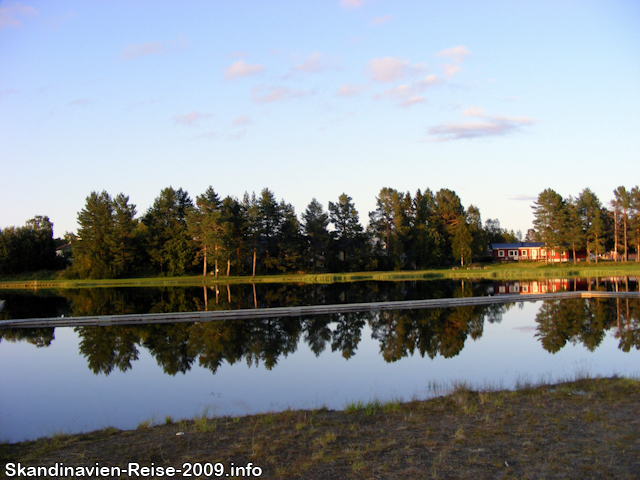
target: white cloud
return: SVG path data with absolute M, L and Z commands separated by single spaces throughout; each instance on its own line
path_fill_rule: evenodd
M 125 111 L 128 112 L 132 111 L 134 109 L 145 106 L 154 104 L 158 102 L 163 99 L 165 97 L 161 97 L 157 99 L 140 100 L 142 101 L 135 102 L 129 105 L 125 108 Z
M 205 132 L 196 136 L 195 138 L 202 139 L 214 139 L 218 137 L 218 136 L 217 132 L 213 131 L 208 131 L 210 132 Z
M 384 57 L 382 58 L 375 58 L 369 61 L 367 68 L 373 80 L 385 82 L 396 80 L 405 77 L 407 74 L 410 62 L 407 60 L 402 60 L 396 57 Z
M 350 9 L 356 8 L 362 6 L 365 2 L 365 0 L 340 0 L 340 6 Z
M 180 36 L 176 39 L 168 42 L 159 42 L 157 41 L 138 44 L 132 44 L 128 45 L 123 49 L 121 57 L 122 60 L 133 60 L 143 56 L 155 54 L 160 55 L 164 55 L 170 50 L 178 50 L 186 47 L 186 40 Z
M 238 140 L 245 136 L 247 132 L 247 130 L 246 128 L 238 131 L 229 135 L 229 139 L 232 140 Z
M 184 125 L 189 126 L 201 119 L 209 117 L 211 115 L 203 114 L 195 110 L 183 115 L 175 115 L 174 120 L 176 123 Z
M 517 196 L 509 198 L 509 200 L 518 201 L 526 201 L 528 202 L 537 200 L 537 197 L 533 196 L 521 195 L 517 195 Z
M 225 73 L 224 78 L 226 80 L 244 77 L 253 75 L 264 71 L 264 66 L 259 64 L 250 65 L 246 63 L 242 60 L 236 60 L 230 67 L 223 69 Z
M 38 10 L 33 7 L 16 3 L 10 6 L 0 8 L 0 28 L 9 27 L 13 27 L 15 28 L 22 27 L 22 21 L 16 17 L 23 16 L 34 16 L 38 14 Z
M 459 66 L 450 64 L 446 64 L 442 66 L 442 67 L 447 78 L 450 78 L 455 75 L 461 71 L 461 69 Z
M 326 56 L 319 52 L 314 52 L 309 55 L 305 61 L 296 65 L 292 69 L 292 73 L 319 73 L 333 66 L 333 61 L 326 58 Z
M 19 93 L 19 90 L 11 88 L 12 89 L 7 89 L 0 91 L 0 98 L 8 95 L 15 94 Z
M 251 119 L 247 116 L 246 115 L 242 115 L 238 117 L 232 122 L 232 126 L 236 126 L 245 125 L 251 123 Z
M 390 22 L 395 17 L 392 15 L 385 15 L 383 16 L 374 18 L 371 22 L 372 27 L 373 26 L 377 26 L 385 24 Z
M 441 83 L 440 82 L 439 78 L 435 75 L 433 74 L 429 74 L 431 75 L 427 75 L 424 79 L 419 82 L 422 86 L 427 87 L 435 85 L 439 83 Z
M 442 50 L 435 55 L 441 57 L 446 57 L 451 59 L 459 63 L 467 56 L 471 55 L 471 51 L 465 46 L 455 46 L 457 47 L 447 48 Z
M 280 86 L 273 86 L 267 87 L 260 85 L 252 87 L 252 95 L 255 102 L 260 103 L 271 103 L 294 98 L 308 96 L 313 92 Z
M 471 106 L 463 111 L 463 116 L 478 117 L 480 117 L 484 115 L 484 110 L 482 107 L 476 106 Z
M 386 90 L 381 94 L 376 95 L 376 98 L 386 97 L 396 102 L 398 106 L 407 107 L 425 102 L 426 98 L 419 94 L 434 85 L 440 83 L 439 78 L 435 75 L 431 74 L 413 84 L 402 84 Z
M 425 102 L 426 100 L 424 96 L 418 95 L 414 95 L 402 101 L 399 105 L 404 107 L 408 107 Z
M 231 52 L 228 56 L 232 58 L 241 58 L 248 57 L 248 54 L 244 52 L 240 51 L 233 51 L 235 52 Z
M 338 89 L 337 94 L 344 97 L 351 97 L 359 94 L 367 88 L 365 86 L 350 84 L 345 84 Z
M 336 123 L 340 124 L 341 123 L 345 120 L 347 119 L 355 116 L 355 113 L 352 111 L 349 111 L 344 114 L 344 115 L 335 118 L 330 121 L 332 123 Z
M 403 84 L 393 88 L 385 90 L 383 94 L 378 96 L 378 98 L 383 96 L 389 98 L 397 103 L 398 106 L 407 107 L 417 104 L 422 103 L 426 100 L 423 96 L 417 94 L 420 89 L 413 85 Z
M 479 118 L 482 120 L 474 122 L 452 123 L 447 123 L 431 127 L 428 132 L 429 136 L 428 141 L 440 142 L 445 141 L 477 138 L 491 136 L 503 136 L 519 131 L 524 127 L 533 125 L 536 121 L 527 117 L 519 117 L 515 118 L 506 116 L 500 116 L 486 115 L 483 108 L 478 106 L 471 106 L 463 111 L 463 116 Z
M 87 98 L 81 98 L 75 100 L 70 103 L 72 106 L 84 106 L 89 104 L 92 102 L 91 99 Z

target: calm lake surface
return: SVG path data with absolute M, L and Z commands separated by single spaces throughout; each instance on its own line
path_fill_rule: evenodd
M 206 411 L 219 416 L 239 415 L 295 408 L 344 408 L 347 402 L 423 398 L 445 393 L 453 382 L 465 381 L 477 387 L 514 388 L 518 382 L 571 379 L 581 374 L 640 376 L 640 299 L 577 299 L 536 302 L 523 301 L 532 291 L 577 290 L 639 291 L 635 278 L 615 281 L 553 280 L 542 282 L 394 282 L 321 285 L 256 285 L 255 296 L 252 285 L 213 288 L 97 289 L 50 292 L 0 292 L 0 298 L 6 300 L 0 319 L 183 311 L 400 300 L 522 293 L 523 302 L 468 307 L 357 313 L 236 321 L 101 327 L 18 329 L 0 330 L 0 440 L 21 441 L 60 432 L 73 433 L 111 426 L 128 430 L 149 419 L 162 423 L 168 414 L 176 419 L 193 417 Z

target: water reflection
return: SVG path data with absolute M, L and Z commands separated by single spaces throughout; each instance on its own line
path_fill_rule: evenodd
M 640 299 L 571 299 L 560 301 L 549 300 L 544 302 L 536 315 L 537 329 L 537 335 L 546 351 L 556 353 L 568 343 L 584 345 L 588 350 L 593 351 L 601 344 L 608 330 L 613 330 L 614 336 L 620 340 L 619 348 L 627 353 L 633 347 L 640 350 Z
M 454 297 L 457 291 L 464 290 L 464 296 L 486 295 L 492 283 L 487 281 L 474 282 L 466 281 L 413 281 L 409 282 L 362 282 L 327 284 L 251 284 L 198 287 L 125 288 L 100 288 L 30 291 L 4 291 L 1 296 L 6 301 L 5 308 L 0 313 L 0 320 L 26 318 L 111 315 L 226 310 L 334 304 L 376 302 Z
M 448 358 L 457 356 L 463 349 L 468 338 L 476 340 L 482 337 L 485 322 L 500 323 L 503 314 L 516 304 L 512 303 L 481 306 L 374 312 L 357 312 L 345 314 L 196 323 L 152 324 L 131 326 L 75 327 L 80 340 L 79 349 L 92 373 L 108 375 L 115 370 L 126 371 L 132 368 L 139 356 L 140 349 L 145 348 L 168 375 L 188 372 L 195 362 L 215 373 L 223 363 L 232 364 L 243 361 L 250 365 L 261 365 L 271 370 L 279 361 L 297 350 L 302 339 L 317 357 L 328 348 L 348 359 L 356 354 L 365 324 L 370 328 L 372 339 L 378 342 L 381 356 L 390 363 L 415 354 L 433 359 L 437 356 Z M 567 344 L 581 344 L 591 351 L 599 347 L 609 330 L 619 341 L 619 349 L 627 352 L 633 348 L 640 349 L 640 299 L 582 299 L 549 300 L 542 303 L 536 316 L 537 336 L 543 348 L 550 353 L 557 353 Z M 54 338 L 53 329 L 8 329 L 0 332 L 0 339 L 11 341 L 27 341 L 38 346 L 49 346 Z M 463 288 L 455 292 L 459 296 L 467 293 Z

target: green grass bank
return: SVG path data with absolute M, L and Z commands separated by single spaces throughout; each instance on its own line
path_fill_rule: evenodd
M 67 280 L 57 278 L 55 272 L 42 272 L 11 278 L 0 279 L 0 289 L 85 288 L 108 287 L 145 287 L 188 286 L 265 283 L 289 283 L 326 284 L 344 282 L 371 281 L 392 281 L 458 279 L 532 280 L 548 278 L 630 276 L 640 275 L 640 262 L 601 262 L 597 264 L 580 263 L 575 265 L 571 263 L 548 265 L 541 263 L 497 264 L 485 264 L 468 267 L 412 271 L 366 272 L 319 274 L 288 274 L 251 277 L 241 276 L 220 277 L 216 279 L 212 276 L 156 277 L 142 278 Z
M 5 475 L 7 464 L 52 465 L 61 461 L 67 466 L 126 466 L 130 461 L 146 466 L 183 468 L 184 463 L 219 464 L 229 473 L 229 467 L 252 465 L 261 468 L 261 479 L 411 479 L 420 478 L 475 479 L 602 478 L 637 479 L 640 466 L 640 380 L 616 377 L 592 379 L 585 378 L 565 383 L 537 386 L 524 383 L 515 391 L 474 391 L 464 385 L 457 385 L 449 395 L 422 401 L 380 403 L 376 401 L 348 404 L 342 412 L 324 409 L 289 411 L 241 417 L 217 417 L 206 412 L 192 420 L 175 421 L 171 418 L 142 422 L 136 430 L 122 431 L 112 428 L 85 434 L 67 435 L 61 433 L 34 441 L 0 445 L 0 475 Z

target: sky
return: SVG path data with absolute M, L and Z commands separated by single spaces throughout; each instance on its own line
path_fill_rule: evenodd
M 484 220 L 499 218 L 502 228 L 525 231 L 532 226 L 532 204 L 543 189 L 552 188 L 566 198 L 589 188 L 608 206 L 616 187 L 640 184 L 640 1 L 497 1 L 359 0 L 285 1 L 242 0 L 214 1 L 74 1 L 0 1 L 0 227 L 20 226 L 38 214 L 51 218 L 56 238 L 77 230 L 77 216 L 91 191 L 126 194 L 142 216 L 165 187 L 184 188 L 194 200 L 211 185 L 222 197 L 269 190 L 294 206 L 299 218 L 314 197 L 326 207 L 344 192 L 352 198 L 365 226 L 383 186 L 403 191 L 454 189 L 465 207 L 477 205 Z

